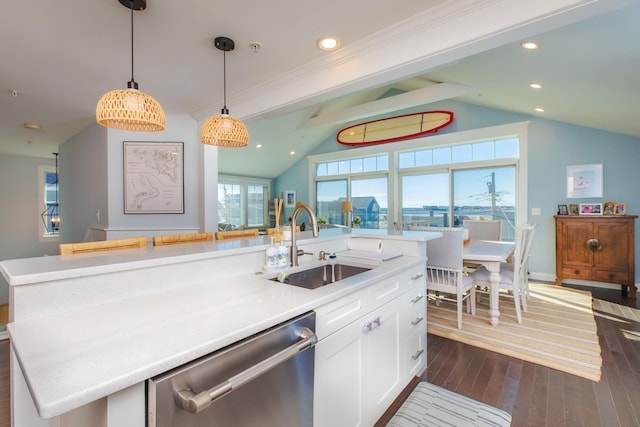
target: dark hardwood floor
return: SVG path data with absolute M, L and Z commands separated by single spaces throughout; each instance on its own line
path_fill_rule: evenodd
M 428 368 L 422 376 L 407 387 L 376 425 L 383 426 L 391 417 L 419 380 L 425 380 L 505 410 L 513 415 L 512 426 L 547 426 L 552 427 L 573 426 L 640 426 L 640 322 L 625 312 L 624 307 L 640 308 L 640 301 L 624 298 L 618 290 L 572 287 L 590 290 L 594 298 L 619 304 L 612 313 L 595 312 L 603 359 L 602 380 L 597 383 L 555 370 L 428 334 Z M 10 427 L 9 354 L 9 340 L 0 341 L 0 427 Z
M 602 313 L 594 310 L 603 359 L 602 378 L 600 382 L 595 382 L 541 366 L 429 334 L 427 341 L 428 357 L 428 368 L 422 376 L 409 385 L 375 426 L 384 426 L 419 381 L 425 380 L 512 413 L 512 426 L 540 426 L 557 427 L 592 426 L 621 427 L 640 426 L 640 312 L 633 313 L 624 307 L 640 308 L 639 300 L 627 299 L 619 290 L 566 286 L 591 291 L 594 298 L 612 302 L 613 313 Z

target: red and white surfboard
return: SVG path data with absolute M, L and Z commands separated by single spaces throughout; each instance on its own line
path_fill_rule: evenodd
M 348 127 L 338 132 L 337 137 L 337 142 L 344 145 L 355 146 L 378 144 L 408 139 L 417 137 L 434 132 L 450 124 L 453 120 L 454 114 L 448 111 L 431 111 L 427 112 L 416 113 L 376 120 Z

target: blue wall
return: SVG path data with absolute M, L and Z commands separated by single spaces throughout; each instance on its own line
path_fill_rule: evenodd
M 557 204 L 614 201 L 627 203 L 627 214 L 638 214 L 640 207 L 639 192 L 635 187 L 640 180 L 640 168 L 636 162 L 640 157 L 640 138 L 602 131 L 484 107 L 452 101 L 445 101 L 396 113 L 400 114 L 430 110 L 449 110 L 455 113 L 454 122 L 448 127 L 440 130 L 439 134 L 450 133 L 530 120 L 528 140 L 528 208 L 541 208 L 541 216 L 529 216 L 529 220 L 541 223 L 532 250 L 530 266 L 532 272 L 555 276 L 555 231 L 553 215 L 557 212 Z M 594 164 L 603 163 L 604 198 L 594 199 L 566 199 L 566 169 L 567 165 Z M 276 194 L 287 189 L 296 189 L 298 200 L 309 202 L 308 186 L 308 160 L 303 158 L 274 180 Z M 308 154 L 319 154 L 350 149 L 337 143 L 334 135 Z M 640 247 L 639 233 L 636 233 L 636 247 Z M 640 249 L 636 254 L 636 265 L 640 256 Z

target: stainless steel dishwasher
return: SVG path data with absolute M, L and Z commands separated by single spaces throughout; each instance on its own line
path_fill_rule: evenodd
M 153 378 L 147 381 L 147 425 L 156 427 L 253 426 L 313 426 L 313 410 L 314 346 L 317 341 L 315 333 L 315 312 L 310 312 L 213 353 Z

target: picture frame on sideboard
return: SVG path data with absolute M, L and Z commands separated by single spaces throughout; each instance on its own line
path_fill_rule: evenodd
M 601 216 L 602 214 L 602 203 L 581 203 L 579 213 L 580 211 L 580 215 Z

